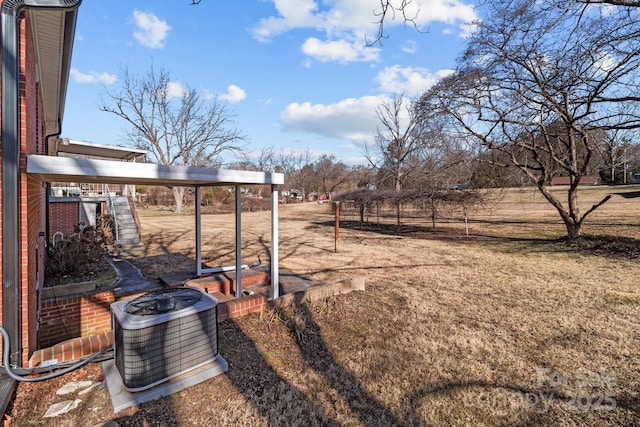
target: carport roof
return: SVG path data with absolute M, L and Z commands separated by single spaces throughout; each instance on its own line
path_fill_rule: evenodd
M 147 150 L 124 147 L 97 144 L 84 141 L 73 140 L 68 138 L 58 138 L 54 143 L 53 151 L 57 154 L 62 153 L 73 156 L 76 155 L 121 160 L 133 160 L 139 157 L 143 157 L 147 154 Z
M 277 173 L 219 169 L 122 162 L 117 161 L 48 156 L 40 155 L 28 155 L 27 160 L 27 173 L 44 182 L 114 183 L 119 184 L 182 186 L 205 186 L 267 184 L 276 185 L 284 183 L 284 174 Z

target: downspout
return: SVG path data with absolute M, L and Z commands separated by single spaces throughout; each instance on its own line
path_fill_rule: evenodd
M 21 269 L 20 257 L 19 200 L 19 164 L 20 132 L 19 122 L 20 112 L 20 80 L 19 69 L 20 15 L 23 10 L 31 8 L 66 10 L 76 10 L 82 0 L 3 0 L 1 10 L 2 58 L 2 74 L 1 78 L 2 96 L 2 248 L 2 323 L 8 334 L 10 343 L 13 345 L 10 360 L 13 365 L 21 365 L 22 342 L 21 329 L 21 291 L 20 287 Z
M 50 230 L 50 206 L 51 182 L 46 182 L 45 187 L 46 187 L 45 192 L 45 231 L 46 247 L 48 247 L 51 241 Z M 59 119 L 56 132 L 45 136 L 45 143 L 44 154 L 49 156 L 49 139 L 53 137 L 59 137 L 61 133 L 61 124 Z
M 46 259 L 49 255 L 50 235 L 50 204 L 51 182 L 45 182 L 45 225 L 44 252 L 45 262 L 46 264 Z M 41 291 L 37 291 L 36 296 L 37 305 L 36 322 L 36 342 L 39 342 L 40 333 L 41 311 Z M 58 118 L 56 132 L 46 135 L 44 139 L 45 143 L 44 150 L 45 155 L 49 155 L 49 139 L 54 137 L 56 138 L 60 136 L 61 132 L 61 122 Z M 45 270 L 42 273 L 42 286 L 44 286 L 44 278 Z M 36 256 L 37 261 L 35 262 L 39 263 L 40 259 Z

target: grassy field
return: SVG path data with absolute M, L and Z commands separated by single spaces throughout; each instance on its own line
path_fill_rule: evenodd
M 114 419 L 122 426 L 135 425 L 346 425 L 350 426 L 427 425 L 640 425 L 640 224 L 638 210 L 639 186 L 586 188 L 580 193 L 584 211 L 609 192 L 614 197 L 588 220 L 584 233 L 600 236 L 569 247 L 560 238 L 565 234 L 558 216 L 532 189 L 508 190 L 480 209 L 470 212 L 469 237 L 460 218 L 452 215 L 431 231 L 429 220 L 412 219 L 402 235 L 396 235 L 392 217 L 370 227 L 361 226 L 354 217 L 343 217 L 339 253 L 334 253 L 333 215 L 328 205 L 308 204 L 280 206 L 280 266 L 330 282 L 357 277 L 365 277 L 367 290 L 285 310 L 273 310 L 220 324 L 220 351 L 230 364 L 229 373 L 160 400 L 113 415 L 106 389 L 92 391 L 77 410 L 55 420 L 58 426 L 92 425 Z M 193 268 L 194 248 L 193 217 L 165 212 L 142 214 L 146 253 L 135 260 L 149 276 Z M 203 217 L 204 259 L 211 265 L 233 264 L 234 246 L 233 215 Z M 65 381 L 65 377 L 45 383 L 21 384 L 11 413 L 19 425 L 51 425 L 41 418 L 50 403 L 63 397 L 33 399 L 34 395 L 45 396 Z M 243 214 L 243 255 L 248 263 L 268 256 L 270 233 L 269 213 Z M 68 375 L 100 378 L 100 368 L 94 365 Z

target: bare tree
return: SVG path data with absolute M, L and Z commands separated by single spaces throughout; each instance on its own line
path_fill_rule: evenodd
M 342 162 L 338 161 L 334 155 L 322 155 L 315 163 L 315 172 L 318 180 L 321 186 L 321 190 L 325 193 L 327 199 L 342 185 L 346 183 L 351 178 L 351 171 L 349 167 Z
M 423 96 L 421 107 L 423 111 L 437 112 L 451 120 L 452 131 L 465 136 L 484 149 L 503 154 L 495 157 L 484 156 L 498 166 L 515 166 L 535 185 L 549 203 L 557 210 L 565 225 L 570 240 L 581 235 L 585 218 L 609 199 L 609 195 L 582 213 L 578 201 L 578 187 L 583 176 L 589 171 L 597 150 L 597 134 L 640 127 L 640 83 L 637 76 L 640 65 L 640 10 L 616 8 L 607 16 L 573 2 L 562 7 L 533 0 L 515 0 L 493 4 L 488 14 L 490 18 L 480 24 L 480 29 L 472 38 L 455 74 L 444 79 Z M 570 182 L 564 203 L 548 186 L 553 167 L 568 177 Z
M 636 143 L 638 132 L 621 131 L 623 132 L 611 132 L 603 133 L 601 137 L 598 141 L 598 150 L 602 160 L 599 164 L 600 168 L 600 175 L 603 181 L 613 183 L 627 183 L 629 169 L 629 165 L 633 164 L 637 157 L 640 146 Z
M 408 15 L 407 11 L 408 7 L 412 2 L 411 0 L 399 0 L 395 1 L 391 0 L 380 0 L 380 4 L 373 12 L 378 29 L 376 34 L 372 40 L 366 40 L 367 46 L 372 46 L 381 42 L 383 38 L 386 38 L 385 31 L 385 23 L 391 20 L 395 21 L 397 19 L 401 20 L 404 24 L 412 24 L 417 31 L 418 29 L 415 23 L 419 10 L 413 15 Z
M 368 144 L 365 144 L 365 156 L 371 165 L 381 173 L 381 182 L 391 180 L 395 191 L 399 193 L 402 189 L 403 185 L 418 169 L 418 158 L 417 154 L 421 147 L 422 141 L 418 126 L 416 111 L 412 101 L 401 95 L 381 104 L 376 112 L 380 124 L 377 130 L 375 138 L 375 148 L 371 149 Z M 396 198 L 396 214 L 398 227 L 400 226 L 401 216 L 401 200 Z
M 295 190 L 300 191 L 303 198 L 304 199 L 311 190 L 315 174 L 313 165 L 316 160 L 308 148 L 301 152 L 296 152 L 292 150 L 287 153 L 281 152 L 277 164 L 281 169 L 285 176 L 285 186 L 288 186 L 287 190 Z
M 116 92 L 106 92 L 106 99 L 102 99 L 100 109 L 113 114 L 125 120 L 129 126 L 127 138 L 137 148 L 145 149 L 156 163 L 165 165 L 209 167 L 218 166 L 221 162 L 221 155 L 226 152 L 242 153 L 244 137 L 234 124 L 234 117 L 225 104 L 218 101 L 215 97 L 211 99 L 195 90 L 187 87 L 178 94 L 171 90 L 172 83 L 169 73 L 161 69 L 158 73 L 152 66 L 146 74 L 139 76 L 131 75 L 127 68 L 123 69 L 122 85 Z M 180 214 L 184 195 L 184 187 L 173 187 L 172 191 L 175 199 L 175 211 Z
M 252 157 L 252 159 L 248 158 L 242 161 L 234 163 L 229 166 L 235 169 L 242 170 L 266 172 L 272 172 L 276 169 L 275 162 L 275 151 L 273 146 L 262 147 L 259 152 L 252 156 L 246 156 L 248 157 Z M 248 189 L 251 194 L 263 198 L 265 186 L 263 185 L 251 185 Z
M 379 123 L 375 138 L 375 146 L 365 145 L 365 156 L 373 168 L 383 173 L 382 180 L 391 180 L 393 189 L 400 191 L 408 178 L 418 170 L 415 164 L 419 159 L 417 155 L 423 144 L 422 135 L 419 131 L 419 121 L 412 101 L 401 95 L 380 104 L 376 112 Z

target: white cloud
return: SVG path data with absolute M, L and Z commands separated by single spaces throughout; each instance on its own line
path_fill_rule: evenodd
M 415 54 L 417 51 L 417 44 L 415 40 L 409 40 L 400 48 L 406 53 L 411 54 Z
M 603 73 L 608 73 L 615 69 L 619 64 L 615 57 L 608 53 L 600 54 L 598 58 L 594 62 L 594 67 L 599 71 Z
M 380 49 L 373 47 L 367 47 L 360 41 L 349 41 L 345 40 L 331 41 L 324 42 L 316 38 L 308 38 L 302 46 L 302 50 L 305 54 L 322 62 L 327 62 L 334 61 L 343 63 L 352 62 L 366 62 L 379 60 Z
M 274 5 L 278 11 L 279 17 L 270 17 L 261 19 L 258 25 L 251 30 L 256 39 L 263 42 L 269 41 L 274 36 L 283 33 L 295 28 L 302 28 L 309 27 L 314 28 L 321 24 L 320 20 L 314 13 L 317 11 L 318 7 L 314 0 L 273 0 Z
M 168 35 L 168 33 L 171 28 L 166 21 L 160 19 L 152 13 L 141 12 L 136 9 L 133 13 L 136 29 L 133 34 L 135 39 L 141 44 L 146 47 L 153 48 L 160 48 L 164 47 L 164 42 Z
M 167 83 L 167 96 L 170 98 L 180 98 L 184 97 L 185 93 L 188 90 L 180 83 L 175 81 L 171 81 Z
M 86 84 L 89 83 L 99 83 L 109 85 L 114 83 L 118 79 L 115 75 L 105 72 L 101 73 L 93 72 L 83 73 L 78 70 L 72 67 L 70 71 L 71 76 L 76 83 Z
M 386 96 L 366 96 L 359 98 L 350 98 L 329 105 L 305 103 L 290 103 L 281 114 L 281 122 L 286 129 L 307 132 L 333 138 L 347 139 L 358 143 L 372 139 L 378 124 L 376 116 L 376 111 L 380 103 L 388 99 Z
M 370 40 L 377 34 L 378 26 L 375 22 L 380 11 L 380 0 L 336 0 L 330 1 L 304 0 L 272 0 L 278 15 L 262 19 L 251 30 L 253 35 L 257 40 L 265 42 L 278 35 L 294 29 L 311 29 L 326 33 L 324 44 L 346 40 L 347 44 L 357 40 L 362 45 L 366 36 Z M 405 15 L 412 20 L 418 29 L 424 29 L 432 23 L 437 22 L 458 26 L 461 36 L 468 36 L 469 29 L 466 25 L 478 19 L 473 5 L 465 3 L 466 0 L 414 0 L 406 4 Z M 385 28 L 406 24 L 401 13 L 396 13 L 394 18 L 390 12 L 385 22 Z M 368 60 L 376 60 L 371 56 Z
M 413 67 L 402 67 L 398 65 L 384 68 L 375 79 L 378 81 L 380 90 L 387 93 L 401 94 L 405 94 L 409 96 L 415 96 L 420 94 L 437 82 L 439 80 L 451 74 L 454 70 L 441 70 L 433 74 L 427 68 Z
M 227 93 L 219 96 L 220 99 L 232 103 L 236 103 L 241 101 L 245 99 L 247 95 L 246 91 L 235 85 L 230 85 L 227 89 Z

